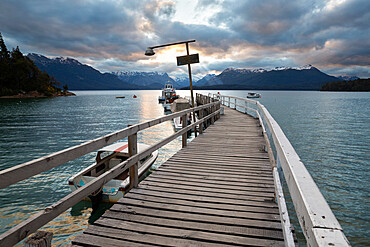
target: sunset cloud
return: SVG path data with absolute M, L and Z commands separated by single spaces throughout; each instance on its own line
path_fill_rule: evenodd
M 369 40 L 370 28 L 370 0 L 335 0 L 325 1 L 251 0 L 247 1 L 225 0 L 212 1 L 208 0 L 188 1 L 162 0 L 130 1 L 126 0 L 116 1 L 89 1 L 85 0 L 71 1 L 52 1 L 1 0 L 0 5 L 0 30 L 9 48 L 19 45 L 23 53 L 34 52 L 49 56 L 69 56 L 89 64 L 102 71 L 130 70 L 166 72 L 174 75 L 184 73 L 183 68 L 175 66 L 175 57 L 185 53 L 184 46 L 166 50 L 156 50 L 157 55 L 153 57 L 144 57 L 144 50 L 149 46 L 192 39 L 196 39 L 197 43 L 192 43 L 190 47 L 192 53 L 199 52 L 201 64 L 193 66 L 194 73 L 203 74 L 213 71 L 221 71 L 228 67 L 254 68 L 258 67 L 295 66 L 311 64 L 326 72 L 334 74 L 350 74 L 359 73 L 363 77 L 370 77 L 370 44 Z

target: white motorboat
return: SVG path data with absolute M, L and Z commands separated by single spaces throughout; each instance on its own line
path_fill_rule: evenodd
M 178 118 L 174 118 L 173 121 L 175 130 L 177 131 L 182 129 L 182 117 L 176 117 Z M 193 124 L 194 122 L 193 116 L 192 114 L 188 114 L 187 119 L 187 125 Z M 197 115 L 196 117 L 196 121 L 198 121 Z
M 96 157 L 96 162 L 90 166 L 73 176 L 69 179 L 69 185 L 71 190 L 74 191 L 78 188 L 83 186 L 92 180 L 129 158 L 128 147 L 128 142 L 120 142 L 118 143 L 112 144 L 99 150 Z M 121 198 L 122 198 L 129 186 L 128 170 L 127 170 L 105 184 L 102 189 L 102 201 L 117 202 Z M 142 159 L 138 163 L 138 175 L 139 179 L 143 178 L 149 171 L 149 169 L 156 159 L 158 155 L 158 151 L 154 151 L 153 153 Z M 149 145 L 137 143 L 138 152 L 141 152 L 149 147 Z
M 181 98 L 174 100 L 174 101 L 171 105 L 171 110 L 173 113 L 181 111 L 190 108 L 190 100 L 189 100 L 185 98 Z M 182 117 L 178 117 L 173 119 L 174 125 L 176 131 L 181 129 L 182 127 Z M 194 120 L 192 114 L 188 114 L 187 121 L 188 121 L 187 125 L 194 123 Z M 198 120 L 196 116 L 196 121 Z
M 247 98 L 261 98 L 261 94 L 253 92 L 251 92 L 247 94 Z
M 165 84 L 165 86 L 162 90 L 162 95 L 158 97 L 158 102 L 161 103 L 166 103 L 168 100 L 171 104 L 175 98 L 176 99 L 179 97 L 176 94 L 176 93 L 175 89 L 174 89 L 172 84 L 168 83 L 169 84 Z

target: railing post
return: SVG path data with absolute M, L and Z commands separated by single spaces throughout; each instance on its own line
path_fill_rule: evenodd
M 186 131 L 183 135 L 182 133 L 182 148 L 186 147 L 187 145 L 187 133 Z M 181 117 L 182 121 L 182 128 L 185 128 L 187 125 L 187 114 L 186 114 Z
M 215 107 L 213 104 L 211 107 L 211 114 L 215 111 Z M 215 120 L 214 121 L 214 116 L 210 118 L 211 122 L 211 125 L 213 125 Z
M 129 176 L 130 180 L 129 189 L 138 187 L 138 163 L 135 164 L 129 168 Z M 129 155 L 130 157 L 136 154 L 137 154 L 137 133 L 131 134 L 133 135 L 128 136 L 128 143 Z
M 236 107 L 237 103 L 236 105 L 237 99 L 235 97 L 234 109 L 236 109 Z
M 199 134 L 202 134 L 203 132 L 203 123 L 200 123 L 199 126 Z M 203 109 L 199 110 L 199 119 L 200 121 L 203 117 Z

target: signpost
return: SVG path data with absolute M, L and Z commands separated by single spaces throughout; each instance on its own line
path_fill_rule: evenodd
M 188 64 L 199 63 L 199 54 L 190 54 L 192 55 L 178 56 L 177 59 L 177 66 L 180 66 Z
M 145 50 L 145 55 L 149 56 L 153 56 L 155 53 L 152 49 L 159 48 L 169 46 L 182 44 L 186 44 L 186 49 L 187 55 L 177 57 L 177 66 L 188 65 L 189 80 L 190 88 L 191 93 L 192 107 L 195 107 L 195 104 L 193 94 L 192 79 L 191 72 L 191 68 L 190 64 L 195 63 L 199 63 L 199 54 L 194 54 L 190 55 L 189 52 L 189 43 L 195 42 L 195 40 L 188 40 L 190 41 L 185 41 L 167 44 L 148 47 L 146 51 Z M 195 113 L 194 111 L 193 114 L 193 121 L 196 122 Z M 194 127 L 195 137 L 197 137 L 197 134 L 196 127 Z

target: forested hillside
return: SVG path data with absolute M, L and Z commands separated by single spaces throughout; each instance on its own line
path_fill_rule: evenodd
M 0 32 L 0 96 L 25 95 L 33 91 L 33 95 L 42 96 L 52 96 L 61 93 L 60 83 L 56 81 L 54 77 L 50 76 L 45 72 L 42 72 L 33 62 L 33 61 L 23 55 L 18 46 L 11 51 L 8 51 L 2 36 Z

